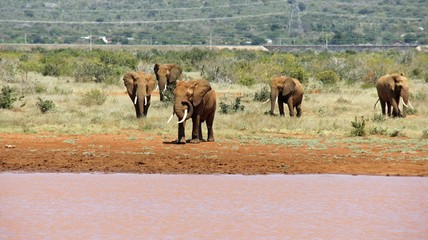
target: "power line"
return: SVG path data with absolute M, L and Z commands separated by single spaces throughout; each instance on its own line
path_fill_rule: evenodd
M 121 25 L 144 24 L 168 23 L 196 22 L 197 21 L 214 21 L 235 19 L 261 17 L 279 15 L 284 15 L 284 12 L 276 12 L 274 13 L 269 13 L 250 15 L 243 15 L 227 17 L 200 18 L 186 19 L 159 20 L 153 20 L 147 21 L 143 20 L 139 21 L 109 21 L 105 22 L 89 21 L 81 21 L 83 22 L 75 21 L 60 21 L 38 20 L 22 20 L 0 19 L 0 22 L 9 23 L 27 23 L 40 24 L 38 23 L 45 24 L 58 24 L 81 25 L 99 25 L 108 24 L 112 25 L 116 24 Z

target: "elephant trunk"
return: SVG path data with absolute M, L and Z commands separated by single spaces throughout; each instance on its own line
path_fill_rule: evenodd
M 137 117 L 145 116 L 147 114 L 143 111 L 147 108 L 144 107 L 148 104 L 147 101 L 147 97 L 146 92 L 144 87 L 139 87 L 136 92 L 134 100 L 134 104 L 137 111 Z
M 159 80 L 159 90 L 160 92 L 164 92 L 166 90 L 167 86 L 167 81 L 166 77 L 160 77 Z
M 179 122 L 183 122 L 191 117 L 193 113 L 193 105 L 188 101 L 187 100 L 183 101 L 177 100 L 175 104 L 174 105 L 174 112 L 177 116 L 179 120 Z

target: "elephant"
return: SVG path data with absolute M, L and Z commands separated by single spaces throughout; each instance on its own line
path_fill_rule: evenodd
M 213 124 L 217 105 L 216 94 L 207 80 L 203 79 L 196 79 L 198 80 L 182 81 L 178 81 L 174 90 L 175 99 L 173 109 L 173 113 L 168 121 L 169 122 L 172 118 L 174 114 L 178 116 L 178 135 L 177 144 L 186 144 L 185 133 L 185 128 L 186 120 L 192 117 L 192 123 L 193 125 L 191 143 L 198 143 L 203 140 L 201 126 L 203 122 L 206 122 L 208 133 L 207 142 L 214 142 L 214 137 Z
M 164 93 L 167 89 L 168 84 L 169 85 L 175 85 L 176 81 L 177 80 L 181 79 L 182 69 L 176 64 L 160 64 L 156 63 L 154 67 L 154 72 L 159 85 L 160 97 L 160 101 L 164 101 Z
M 304 89 L 302 85 L 299 80 L 291 77 L 285 76 L 275 77 L 271 82 L 270 85 L 271 90 L 270 97 L 266 102 L 271 101 L 271 107 L 270 114 L 275 116 L 274 111 L 276 100 L 278 103 L 278 105 L 280 116 L 285 116 L 283 103 L 287 103 L 289 110 L 289 114 L 292 118 L 294 115 L 294 108 L 296 108 L 297 113 L 297 117 L 300 117 L 302 113 L 301 106 L 303 99 Z
M 407 108 L 409 107 L 413 108 L 410 103 L 409 99 L 410 91 L 408 80 L 404 75 L 405 74 L 399 73 L 401 74 L 388 74 L 383 76 L 378 79 L 376 83 L 376 87 L 378 95 L 378 99 L 375 104 L 375 108 L 378 101 L 380 101 L 381 106 L 383 115 L 386 115 L 385 106 L 387 106 L 387 112 L 388 116 L 391 116 L 391 109 L 392 111 L 392 117 L 406 117 Z M 403 103 L 403 113 L 399 110 L 399 105 L 400 99 Z
M 124 75 L 123 80 L 127 90 L 129 96 L 134 105 L 136 113 L 136 117 L 138 118 L 147 116 L 148 110 L 150 106 L 151 98 L 151 94 L 154 89 L 156 85 L 156 82 L 153 75 L 141 71 L 139 72 L 130 72 Z

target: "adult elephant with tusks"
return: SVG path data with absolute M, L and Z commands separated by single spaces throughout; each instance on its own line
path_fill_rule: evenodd
M 160 101 L 164 101 L 165 98 L 164 93 L 169 85 L 175 85 L 176 81 L 180 79 L 181 79 L 182 69 L 176 64 L 160 64 L 156 63 L 154 67 L 154 72 L 159 85 L 160 97 Z
M 377 102 L 380 101 L 381 106 L 383 115 L 386 115 L 386 106 L 388 116 L 397 117 L 405 117 L 407 112 L 407 107 L 413 108 L 409 101 L 410 91 L 408 80 L 402 73 L 400 74 L 388 74 L 381 77 L 377 80 L 376 87 L 378 95 L 378 99 L 373 107 L 376 107 Z M 399 101 L 403 102 L 403 112 L 400 111 L 399 106 Z
M 281 116 L 285 116 L 283 103 L 287 103 L 289 110 L 289 114 L 292 118 L 294 115 L 294 107 L 297 112 L 297 117 L 300 117 L 302 113 L 301 106 L 303 98 L 304 90 L 302 85 L 298 79 L 293 78 L 286 76 L 280 76 L 273 79 L 270 84 L 271 91 L 270 94 L 270 98 L 264 103 L 271 102 L 271 109 L 269 113 L 274 116 L 274 110 L 276 101 L 278 104 L 279 112 Z
M 206 122 L 208 133 L 207 141 L 212 142 L 214 141 L 213 125 L 216 108 L 216 94 L 207 80 L 201 79 L 196 80 L 186 81 L 178 81 L 174 90 L 175 99 L 173 109 L 173 113 L 168 121 L 169 123 L 175 113 L 178 118 L 178 135 L 177 144 L 186 144 L 185 133 L 185 128 L 186 120 L 191 118 L 193 123 L 191 143 L 197 143 L 203 140 L 201 126 L 203 122 Z
M 124 84 L 126 87 L 128 94 L 132 101 L 136 112 L 136 117 L 138 118 L 147 116 L 150 105 L 151 99 L 151 94 L 154 89 L 156 85 L 156 82 L 153 75 L 142 72 L 130 72 L 125 74 L 123 78 Z

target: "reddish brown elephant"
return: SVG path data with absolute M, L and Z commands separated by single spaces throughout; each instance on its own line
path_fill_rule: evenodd
M 127 90 L 128 94 L 132 101 L 135 109 L 137 118 L 146 117 L 150 106 L 151 98 L 151 94 L 155 87 L 156 83 L 154 76 L 150 74 L 145 73 L 141 71 L 142 72 L 131 72 L 124 75 L 123 80 Z
M 201 126 L 203 122 L 206 122 L 208 133 L 207 141 L 214 141 L 214 136 L 213 125 L 216 109 L 216 94 L 207 80 L 201 79 L 196 80 L 186 81 L 178 81 L 174 90 L 175 101 L 173 108 L 173 114 L 177 115 L 178 119 L 178 136 L 177 143 L 182 144 L 186 143 L 185 134 L 185 128 L 186 120 L 191 118 L 193 125 L 191 143 L 197 143 L 203 139 L 202 134 Z
M 407 108 L 409 107 L 413 108 L 409 102 L 410 90 L 407 78 L 402 74 L 388 74 L 381 77 L 377 80 L 376 87 L 378 95 L 378 101 L 380 101 L 381 106 L 382 110 L 382 114 L 394 117 L 406 117 Z M 399 108 L 399 103 L 401 99 L 403 103 L 403 112 L 401 112 Z M 387 112 L 385 111 L 387 106 Z
M 173 89 L 177 80 L 181 79 L 182 75 L 182 69 L 176 64 L 160 64 L 156 63 L 154 67 L 154 72 L 159 85 L 160 97 L 160 101 L 164 101 L 165 96 L 164 95 L 165 92 L 168 88 L 168 86 L 172 86 L 171 89 Z
M 289 110 L 289 115 L 294 117 L 294 108 L 297 112 L 297 117 L 300 117 L 302 113 L 301 106 L 303 98 L 304 90 L 302 85 L 298 79 L 293 78 L 285 76 L 275 77 L 271 82 L 270 85 L 271 90 L 270 97 L 271 107 L 270 114 L 274 115 L 275 102 L 278 102 L 278 106 L 280 115 L 285 116 L 283 103 L 287 103 Z

